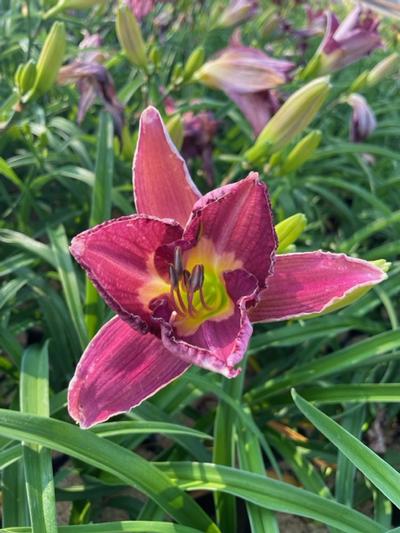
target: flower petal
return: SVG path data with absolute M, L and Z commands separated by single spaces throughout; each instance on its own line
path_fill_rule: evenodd
M 280 107 L 279 100 L 272 90 L 267 90 L 263 91 L 250 93 L 242 93 L 231 91 L 227 92 L 228 96 L 239 108 L 251 125 L 255 135 L 258 136 L 272 116 Z
M 342 299 L 361 289 L 370 287 L 384 280 L 387 276 L 381 269 L 366 261 L 341 254 L 320 251 L 303 253 L 283 254 L 277 256 L 273 275 L 268 280 L 268 286 L 259 294 L 260 300 L 256 307 L 248 311 L 251 322 L 269 322 L 301 317 L 339 308 Z
M 172 218 L 176 220 L 183 226 L 185 225 L 195 201 L 202 196 L 192 181 L 185 162 L 173 144 L 166 130 L 159 113 L 154 107 L 148 107 L 141 115 L 139 136 L 133 164 L 133 178 L 135 201 L 137 212 L 164 218 Z
M 265 280 L 272 269 L 274 255 L 277 243 L 272 218 L 272 213 L 266 187 L 259 179 L 257 173 L 251 172 L 247 178 L 233 184 L 218 188 L 204 196 L 195 204 L 191 218 L 185 230 L 183 238 L 189 242 L 204 238 L 212 242 L 217 253 L 224 254 L 232 252 L 237 260 L 241 263 L 240 267 L 254 275 L 258 280 L 261 288 L 265 286 Z
M 70 383 L 68 393 L 68 409 L 71 417 L 79 423 L 83 429 L 104 421 L 114 415 L 126 412 L 139 404 L 185 372 L 191 366 L 170 353 L 156 336 L 149 334 L 143 335 L 139 333 L 118 317 L 115 317 L 103 326 L 87 347 L 76 369 L 74 377 Z
M 258 290 L 257 280 L 253 275 L 243 270 L 235 270 L 224 275 L 227 290 L 231 298 L 236 302 L 235 309 L 232 315 L 225 319 L 219 320 L 209 320 L 203 323 L 193 335 L 178 338 L 171 324 L 161 323 L 162 340 L 167 349 L 183 360 L 209 370 L 220 373 L 226 377 L 231 378 L 236 377 L 241 371 L 233 367 L 242 360 L 252 333 L 252 327 L 247 315 L 246 304 L 254 299 Z
M 182 231 L 181 227 L 175 222 L 141 215 L 134 215 L 111 220 L 90 229 L 76 236 L 72 241 L 70 250 L 73 256 L 85 270 L 109 306 L 133 326 L 145 333 L 149 328 L 151 314 L 148 305 L 154 297 L 169 291 L 169 287 L 166 282 L 159 274 L 154 265 L 154 254 L 158 247 L 180 238 Z

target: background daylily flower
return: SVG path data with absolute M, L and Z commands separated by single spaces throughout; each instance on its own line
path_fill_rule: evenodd
M 267 189 L 254 171 L 239 182 L 218 188 L 202 197 L 192 181 L 185 164 L 170 140 L 157 110 L 150 107 L 142 113 L 139 137 L 133 165 L 135 201 L 138 214 L 107 221 L 76 236 L 71 243 L 71 251 L 117 316 L 104 325 L 87 347 L 69 387 L 68 405 L 70 414 L 82 427 L 88 427 L 134 407 L 187 370 L 193 364 L 234 378 L 241 371 L 237 367 L 244 355 L 252 332 L 251 322 L 267 322 L 321 313 L 361 287 L 368 288 L 385 279 L 385 272 L 373 264 L 341 254 L 316 252 L 276 255 L 277 244 Z
M 205 63 L 197 72 L 195 77 L 208 86 L 222 90 L 241 110 L 250 123 L 256 135 L 261 131 L 278 105 L 276 96 L 271 90 L 289 81 L 290 73 L 295 67 L 294 63 L 286 60 L 279 60 L 270 57 L 261 50 L 243 45 L 235 38 L 226 49 L 222 50 L 216 58 Z
M 366 99 L 361 94 L 353 93 L 347 97 L 347 103 L 352 106 L 353 110 L 351 119 L 350 130 L 350 139 L 354 142 L 362 142 L 367 139 L 370 134 L 375 130 L 377 124 L 375 116 Z
M 106 108 L 112 115 L 116 131 L 120 136 L 122 131 L 124 120 L 124 108 L 117 98 L 114 83 L 111 76 L 102 63 L 106 58 L 99 48 L 101 45 L 101 38 L 99 34 L 86 34 L 79 46 L 84 52 L 80 53 L 76 60 L 60 69 L 58 76 L 58 84 L 65 85 L 72 83 L 76 83 L 80 96 L 78 111 L 78 122 L 81 123 L 89 109 L 98 97 L 102 100 Z
M 317 52 L 317 57 L 319 57 L 318 74 L 326 74 L 343 68 L 369 54 L 376 48 L 381 46 L 381 39 L 378 32 L 379 19 L 369 11 L 363 11 L 361 7 L 357 6 L 340 24 L 334 12 L 326 11 L 326 32 L 323 40 Z

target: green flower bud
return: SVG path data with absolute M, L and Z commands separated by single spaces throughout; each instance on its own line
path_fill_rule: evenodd
M 383 78 L 392 76 L 398 70 L 399 66 L 399 56 L 397 53 L 393 53 L 378 63 L 369 73 L 366 80 L 368 87 L 371 87 L 379 83 Z
M 364 88 L 367 82 L 367 80 L 369 73 L 368 71 L 363 71 L 353 82 L 350 87 L 350 92 L 358 92 Z
M 25 94 L 32 90 L 35 84 L 37 74 L 37 70 L 36 65 L 33 60 L 29 60 L 22 68 L 22 72 L 20 78 L 20 88 L 21 94 Z
M 297 239 L 303 232 L 307 224 L 307 219 L 303 213 L 298 213 L 285 219 L 281 222 L 276 225 L 275 228 L 278 240 L 278 244 L 277 253 L 283 253 L 290 245 L 294 243 Z
M 105 0 L 61 0 L 48 11 L 44 14 L 44 19 L 47 19 L 56 16 L 59 12 L 64 11 L 70 9 L 87 9 L 94 6 L 98 4 L 102 4 Z
M 126 5 L 122 5 L 117 9 L 116 28 L 117 36 L 120 44 L 127 57 L 133 64 L 141 67 L 145 70 L 147 70 L 147 62 L 146 51 L 140 27 L 132 11 Z
M 184 69 L 183 74 L 184 80 L 188 80 L 192 78 L 193 74 L 202 66 L 204 62 L 205 54 L 204 48 L 200 46 L 195 49 L 190 55 L 185 65 L 184 64 Z
M 319 145 L 323 134 L 318 130 L 313 130 L 302 139 L 301 139 L 291 151 L 287 157 L 281 168 L 282 173 L 288 173 L 298 169 L 308 160 L 312 157 L 315 151 Z
M 314 118 L 320 109 L 326 98 L 331 88 L 328 77 L 322 77 L 310 82 L 297 91 L 287 100 L 266 125 L 258 137 L 254 146 L 245 153 L 245 157 L 251 162 L 256 161 L 265 154 L 266 147 L 269 147 L 269 152 L 278 150 L 285 146 L 295 137 L 305 129 Z
M 36 78 L 33 91 L 35 96 L 43 94 L 49 90 L 56 80 L 58 73 L 63 61 L 66 45 L 66 36 L 64 24 L 60 22 L 55 22 L 52 27 L 46 39 L 38 60 L 36 67 Z
M 184 128 L 182 118 L 180 114 L 176 114 L 167 121 L 166 126 L 169 134 L 173 142 L 179 151 L 182 147 L 184 136 Z

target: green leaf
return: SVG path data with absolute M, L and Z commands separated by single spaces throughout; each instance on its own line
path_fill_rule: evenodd
M 29 508 L 33 533 L 57 533 L 57 526 L 54 485 L 50 450 L 38 444 L 24 444 L 22 449 Z M 30 346 L 23 355 L 21 371 L 20 400 L 21 412 L 45 416 L 49 416 L 48 358 L 47 343 L 40 349 L 35 346 Z
M 200 490 L 223 491 L 253 503 L 263 508 L 310 518 L 331 526 L 336 527 L 347 533 L 381 533 L 385 531 L 384 527 L 366 516 L 343 505 L 289 484 L 262 476 L 228 467 L 213 464 L 199 463 L 172 462 L 170 463 L 157 463 L 158 468 L 171 478 L 176 479 L 179 486 L 188 490 Z
M 113 176 L 114 158 L 113 139 L 114 131 L 112 119 L 109 113 L 101 112 L 99 123 L 94 185 L 92 191 L 92 196 L 91 211 L 89 225 L 91 227 L 111 218 L 111 196 Z M 86 276 L 85 319 L 89 338 L 92 338 L 101 325 L 104 309 L 104 304 L 92 282 Z
M 48 228 L 48 233 L 55 258 L 58 272 L 69 311 L 81 344 L 81 348 L 84 349 L 88 343 L 88 338 L 79 291 L 78 281 L 74 269 L 70 254 L 69 254 L 67 238 L 64 227 L 61 225 L 56 228 Z
M 95 524 L 76 525 L 66 526 L 59 526 L 58 533 L 121 533 L 119 532 L 138 533 L 201 533 L 202 530 L 176 524 L 162 522 L 144 521 L 112 521 L 114 522 Z M 1 530 L 7 533 L 31 533 L 33 529 L 25 527 L 12 527 Z
M 0 432 L 7 437 L 41 445 L 70 455 L 100 469 L 105 470 L 129 485 L 133 486 L 151 498 L 171 516 L 184 525 L 189 525 L 208 533 L 216 533 L 220 531 L 203 510 L 187 495 L 174 484 L 169 478 L 150 463 L 136 454 L 114 443 L 104 439 L 89 431 L 85 431 L 64 422 L 52 419 L 20 413 L 15 411 L 0 409 Z
M 365 445 L 334 421 L 300 396 L 293 389 L 292 396 L 297 406 L 300 410 L 315 426 L 320 431 L 336 446 L 337 446 L 346 457 L 391 501 L 400 508 L 400 474 L 386 462 Z

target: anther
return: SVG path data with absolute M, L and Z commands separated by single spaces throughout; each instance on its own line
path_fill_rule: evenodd
M 195 292 L 200 289 L 203 283 L 204 279 L 204 273 L 201 265 L 197 264 L 199 265 L 195 265 L 190 278 L 189 288 L 190 292 L 194 293 Z
M 183 272 L 183 284 L 185 288 L 188 292 L 189 289 L 190 279 L 191 276 L 189 271 L 185 269 Z
M 180 246 L 176 246 L 174 252 L 174 266 L 176 274 L 177 274 L 178 280 L 180 280 L 184 270 L 182 254 L 182 251 Z
M 170 264 L 169 267 L 169 276 L 172 289 L 175 290 L 178 286 L 179 282 L 179 278 L 175 269 L 174 265 Z

